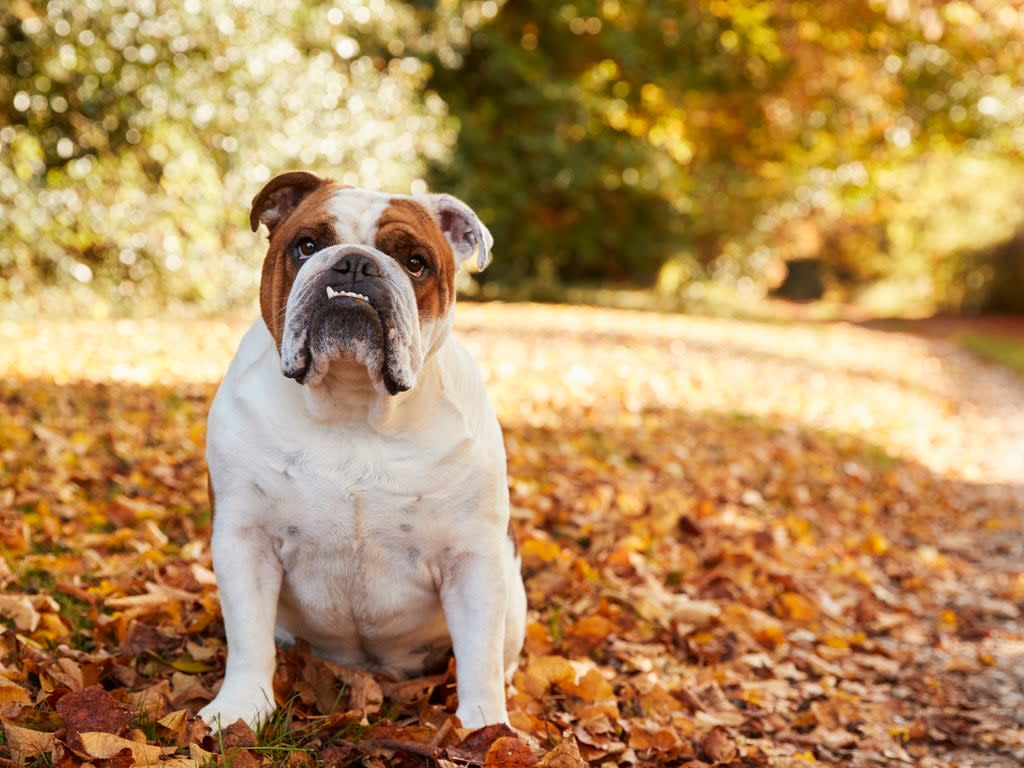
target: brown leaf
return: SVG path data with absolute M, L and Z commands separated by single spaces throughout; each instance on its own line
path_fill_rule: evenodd
M 233 768 L 260 768 L 262 761 L 258 756 L 248 749 L 235 748 L 226 750 L 224 754 L 224 764 Z
M 500 738 L 515 736 L 515 732 L 505 724 L 492 724 L 474 730 L 468 733 L 462 741 L 455 745 L 446 749 L 446 753 L 454 759 L 475 763 L 483 763 L 490 747 Z
M 129 626 L 127 635 L 119 650 L 120 656 L 135 657 L 150 652 L 162 654 L 179 648 L 183 642 L 181 638 L 139 621 L 132 621 Z
M 717 764 L 731 762 L 737 755 L 737 748 L 735 743 L 724 728 L 715 727 L 701 739 L 700 747 L 705 759 Z
M 682 743 L 677 732 L 673 729 L 647 722 L 634 724 L 630 730 L 629 747 L 639 751 L 652 750 L 659 752 L 674 752 L 680 747 Z
M 380 685 L 371 674 L 364 671 L 340 666 L 332 662 L 323 662 L 333 673 L 338 679 L 348 687 L 350 698 L 349 708 L 362 710 L 367 716 L 378 712 L 383 702 L 383 693 Z
M 588 768 L 581 755 L 575 739 L 570 736 L 562 741 L 552 750 L 542 757 L 540 761 L 536 764 L 537 768 Z
M 69 735 L 85 732 L 101 732 L 118 735 L 128 724 L 131 718 L 127 710 L 100 686 L 94 685 L 77 692 L 68 693 L 57 702 L 56 710 L 64 719 Z
M 428 697 L 434 690 L 448 679 L 447 673 L 398 681 L 381 680 L 379 683 L 383 693 L 392 702 L 409 702 Z
M 212 692 L 204 685 L 200 676 L 178 672 L 174 672 L 171 676 L 171 702 L 174 706 L 179 707 L 192 702 L 199 701 L 206 702 L 213 698 Z
M 517 736 L 502 736 L 496 739 L 487 751 L 483 764 L 483 768 L 529 768 L 535 765 L 538 759 L 527 745 Z
M 0 708 L 10 704 L 28 704 L 31 700 L 29 691 L 24 688 L 16 682 L 9 680 L 6 677 L 0 676 Z
M 342 743 L 338 744 L 331 744 L 317 751 L 317 759 L 323 764 L 335 766 L 347 766 L 355 759 L 362 754 L 356 747 L 348 743 Z
M 257 745 L 258 741 L 255 733 L 249 725 L 240 719 L 221 731 L 220 737 L 220 741 L 225 749 L 252 747 Z

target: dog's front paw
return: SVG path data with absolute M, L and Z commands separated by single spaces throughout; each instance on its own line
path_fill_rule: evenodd
M 220 692 L 215 699 L 199 711 L 198 715 L 215 732 L 219 732 L 241 719 L 254 730 L 269 718 L 276 706 L 261 688 L 256 690 L 255 694 L 243 695 Z
M 505 702 L 501 700 L 489 704 L 482 702 L 471 702 L 461 703 L 457 709 L 456 714 L 463 728 L 474 730 L 492 724 L 509 724 L 509 719 Z

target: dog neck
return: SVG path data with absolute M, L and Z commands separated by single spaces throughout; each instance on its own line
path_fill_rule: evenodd
M 418 419 L 417 410 L 420 406 L 422 383 L 428 378 L 438 376 L 436 362 L 432 354 L 417 375 L 417 385 L 410 390 L 393 395 L 386 393 L 380 384 L 373 382 L 365 367 L 353 360 L 334 360 L 323 378 L 315 384 L 302 385 L 301 390 L 302 397 L 310 418 L 319 423 L 327 425 L 366 425 L 376 433 L 395 433 L 408 430 Z

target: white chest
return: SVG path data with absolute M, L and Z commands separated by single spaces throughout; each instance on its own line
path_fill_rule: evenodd
M 281 635 L 305 638 L 319 655 L 400 676 L 420 669 L 448 645 L 448 631 L 438 592 L 445 564 L 456 553 L 473 550 L 483 541 L 501 541 L 508 523 L 503 451 L 498 427 L 479 429 L 480 415 L 469 417 L 436 380 L 424 379 L 419 402 L 409 401 L 396 429 L 381 430 L 360 419 L 321 422 L 307 415 L 299 386 L 281 377 L 273 353 L 255 356 L 247 367 L 233 366 L 211 408 L 207 454 L 217 500 L 214 535 L 255 536 L 266 542 L 267 554 L 280 564 L 281 582 L 276 621 Z

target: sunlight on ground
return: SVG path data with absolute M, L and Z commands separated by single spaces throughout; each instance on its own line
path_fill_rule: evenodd
M 461 306 L 457 326 L 479 360 L 506 431 L 511 509 L 530 604 L 525 652 L 510 695 L 510 715 L 537 753 L 576 741 L 588 761 L 651 768 L 703 756 L 744 754 L 743 765 L 788 766 L 816 753 L 828 764 L 894 764 L 944 768 L 998 750 L 998 765 L 1017 765 L 1024 752 L 1021 712 L 1022 493 L 1019 485 L 1024 391 L 1016 379 L 945 344 L 842 325 L 765 324 L 578 308 L 491 304 Z M 162 320 L 105 323 L 0 325 L 0 487 L 0 576 L 6 595 L 0 613 L 17 631 L 0 632 L 1 682 L 20 725 L 52 721 L 56 688 L 72 689 L 56 709 L 84 699 L 86 673 L 157 723 L 175 722 L 180 731 L 141 731 L 149 751 L 189 756 L 188 768 L 207 764 L 216 746 L 188 716 L 211 698 L 223 675 L 224 647 L 208 546 L 211 517 L 203 452 L 206 407 L 247 322 Z M 381 734 L 419 751 L 439 744 L 454 706 L 446 680 L 378 688 L 376 710 L 356 701 L 349 680 L 296 651 L 280 651 L 279 690 L 290 693 L 291 733 L 365 716 L 382 724 L 358 739 L 364 747 Z M 353 750 L 349 731 L 319 731 L 308 752 L 329 765 Z M 27 749 L 18 734 L 5 719 L 4 731 L 12 751 Z
M 1002 370 L 979 365 L 948 344 L 839 324 L 771 324 L 575 307 L 460 304 L 456 325 L 468 347 L 480 361 L 499 414 L 505 422 L 521 420 L 539 427 L 594 409 L 622 415 L 669 409 L 774 419 L 802 427 L 854 435 L 892 455 L 915 459 L 934 470 L 973 480 L 1012 480 L 1024 475 L 1024 431 L 1020 386 Z M 211 383 L 219 381 L 249 320 L 242 318 L 224 319 L 3 323 L 0 332 L 10 342 L 0 349 L 0 373 L 19 377 L 142 384 Z

